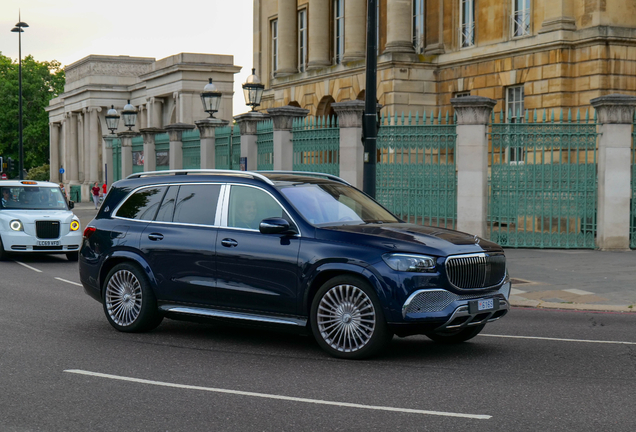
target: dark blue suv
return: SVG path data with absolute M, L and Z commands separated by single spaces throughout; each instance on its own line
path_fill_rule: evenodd
M 510 283 L 501 246 L 462 232 L 405 223 L 363 193 L 335 176 L 308 173 L 183 170 L 135 174 L 114 184 L 94 220 L 86 227 L 80 254 L 80 277 L 86 293 L 103 304 L 106 318 L 118 331 L 137 332 L 155 329 L 164 317 L 184 319 L 214 318 L 311 331 L 322 348 L 336 357 L 363 358 L 377 353 L 388 344 L 393 335 L 425 334 L 436 342 L 456 343 L 475 337 L 487 323 L 499 319 L 509 311 Z

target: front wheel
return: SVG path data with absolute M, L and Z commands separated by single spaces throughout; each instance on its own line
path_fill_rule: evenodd
M 388 343 L 392 337 L 384 318 L 381 306 L 375 293 L 368 283 L 359 278 L 351 276 L 339 276 L 328 281 L 319 289 L 312 303 L 310 320 L 312 331 L 319 345 L 332 356 L 348 359 L 360 359 L 369 357 L 379 353 Z
M 482 331 L 486 324 L 476 326 L 464 328 L 464 329 L 453 331 L 443 331 L 431 333 L 425 335 L 435 342 L 446 344 L 455 344 L 464 342 L 475 337 Z
M 67 254 L 66 252 L 66 256 L 68 260 L 69 261 L 74 262 L 78 261 L 79 253 L 80 252 L 68 252 Z
M 140 332 L 149 331 L 157 327 L 163 319 L 157 308 L 157 302 L 147 277 L 137 266 L 131 263 L 121 263 L 112 268 L 105 280 L 103 292 L 103 308 L 108 321 L 116 329 L 123 332 Z

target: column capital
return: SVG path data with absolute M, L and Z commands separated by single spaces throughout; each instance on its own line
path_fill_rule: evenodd
M 212 118 L 205 118 L 207 119 L 199 120 L 195 121 L 195 126 L 199 129 L 201 138 L 213 138 L 213 133 L 216 128 L 228 126 L 229 121 L 220 119 Z
M 133 138 L 140 135 L 139 132 L 133 131 L 125 131 L 117 134 L 117 137 L 121 139 L 121 146 L 124 147 L 128 147 L 132 146 L 132 138 Z
M 108 135 L 103 135 L 102 138 L 105 142 L 105 147 L 108 149 L 112 149 L 113 141 L 113 140 L 117 138 L 117 135 L 111 134 L 106 134 Z
M 177 141 L 181 141 L 181 136 L 183 131 L 191 130 L 195 128 L 195 125 L 184 123 L 176 123 L 165 126 L 165 130 L 169 133 L 169 140 L 172 142 Z
M 257 131 L 257 124 L 262 121 L 269 119 L 270 115 L 255 111 L 251 111 L 246 113 L 235 116 L 234 119 L 237 123 L 239 125 L 241 136 L 246 135 L 256 135 Z
M 636 105 L 636 97 L 620 94 L 610 94 L 612 95 L 603 96 L 595 98 L 590 101 L 591 104 L 597 112 L 599 124 L 631 124 L 633 121 L 634 109 Z
M 143 138 L 144 144 L 154 144 L 155 136 L 157 134 L 166 132 L 164 129 L 151 127 L 150 128 L 146 128 L 140 129 L 140 132 Z
M 309 114 L 309 110 L 288 105 L 283 107 L 273 108 L 268 109 L 267 112 L 273 120 L 273 130 L 286 130 L 290 131 L 292 128 L 294 118 L 305 117 Z
M 486 97 L 476 96 L 464 96 L 466 97 L 454 98 L 451 99 L 451 103 L 457 115 L 457 125 L 484 125 L 488 124 L 493 109 L 498 101 Z
M 362 120 L 365 108 L 365 102 L 361 100 L 354 100 L 352 101 L 347 101 L 331 104 L 332 107 L 338 115 L 338 121 L 341 128 L 362 128 Z M 382 104 L 377 104 L 377 111 L 379 112 L 382 107 Z

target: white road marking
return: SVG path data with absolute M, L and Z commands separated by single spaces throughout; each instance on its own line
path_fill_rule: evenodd
M 501 335 L 487 334 L 479 334 L 479 336 L 492 337 L 503 338 L 528 339 L 554 341 L 574 342 L 587 343 L 612 344 L 632 345 L 636 345 L 636 342 L 616 341 L 589 340 L 572 339 L 560 338 L 540 337 L 526 336 Z
M 82 284 L 57 277 L 55 277 L 55 279 L 60 281 L 64 282 L 78 286 L 82 286 Z
M 269 394 L 205 387 L 178 384 L 134 378 L 100 373 L 81 370 L 65 370 L 64 372 L 98 377 L 131 382 L 175 388 L 213 392 L 280 400 L 345 407 L 406 413 L 432 415 L 476 419 L 489 419 L 493 416 L 487 415 L 465 414 L 459 413 L 443 412 L 379 406 L 366 405 L 351 403 L 329 401 L 313 399 L 300 398 Z
M 568 292 L 573 294 L 582 295 L 592 295 L 596 293 L 594 293 L 582 290 L 576 289 L 566 289 L 562 291 Z
M 41 273 L 42 271 L 36 268 L 30 266 L 21 262 L 17 261 L 14 261 L 17 263 L 29 269 L 34 271 L 39 272 Z
M 527 292 L 525 291 L 519 290 L 514 288 L 511 288 L 510 294 L 513 295 L 517 295 L 522 294 Z

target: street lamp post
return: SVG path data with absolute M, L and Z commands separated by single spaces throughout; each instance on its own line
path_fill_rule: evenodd
M 12 32 L 17 32 L 19 36 L 19 176 L 20 180 L 24 180 L 23 169 L 24 171 L 23 140 L 23 131 L 22 120 L 23 116 L 22 97 L 22 79 L 21 56 L 21 33 L 24 32 L 23 28 L 29 27 L 28 25 L 20 20 L 20 14 L 19 17 L 19 21 L 11 31 Z

